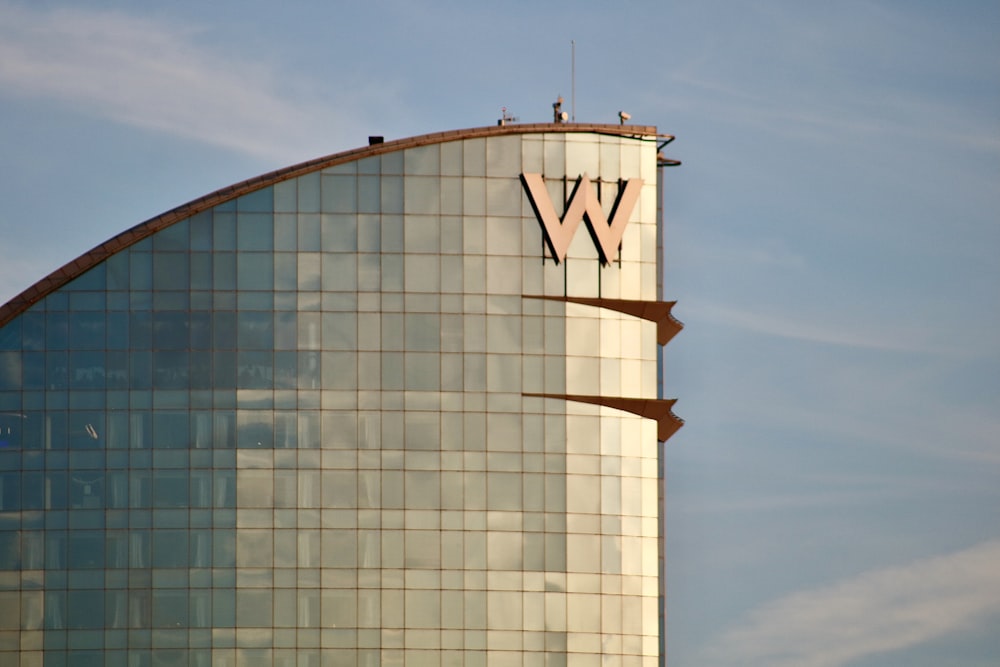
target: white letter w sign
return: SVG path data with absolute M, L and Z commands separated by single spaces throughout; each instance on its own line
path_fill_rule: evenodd
M 521 177 L 526 193 L 539 221 L 545 230 L 545 237 L 551 251 L 557 262 L 563 261 L 571 241 L 581 222 L 585 220 L 599 253 L 601 262 L 605 264 L 617 260 L 619 247 L 624 231 L 640 193 L 643 180 L 636 178 L 625 181 L 611 210 L 610 221 L 606 218 L 589 177 L 585 174 L 579 178 L 566 206 L 564 214 L 560 220 L 556 212 L 541 174 L 523 173 Z

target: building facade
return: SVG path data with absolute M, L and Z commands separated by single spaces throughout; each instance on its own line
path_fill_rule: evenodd
M 24 667 L 491 665 L 656 665 L 661 651 L 659 445 L 680 425 L 658 390 L 659 348 L 679 329 L 659 288 L 658 148 L 665 140 L 650 127 L 541 123 L 465 130 L 372 145 L 268 174 L 207 196 L 128 230 L 34 285 L 0 309 L 0 664 Z

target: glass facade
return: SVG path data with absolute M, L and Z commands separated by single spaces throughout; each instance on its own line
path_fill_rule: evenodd
M 518 129 L 514 126 L 388 143 L 260 181 L 117 249 L 13 315 L 0 330 L 0 664 L 21 667 L 447 665 L 656 665 L 659 653 L 657 421 L 583 397 L 657 398 L 657 323 L 598 304 L 599 300 L 658 300 L 656 134 Z M 602 264 L 596 242 L 581 224 L 562 262 L 553 258 L 522 182 L 523 173 L 539 173 L 560 215 L 580 175 L 588 174 L 608 216 L 625 180 L 643 179 L 615 262 Z

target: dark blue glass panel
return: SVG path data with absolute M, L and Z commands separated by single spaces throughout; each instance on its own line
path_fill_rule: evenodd
M 216 469 L 214 473 L 213 488 L 213 504 L 215 508 L 236 508 L 235 470 L 220 470 Z M 233 539 L 230 535 L 223 533 L 224 539 L 220 541 L 220 532 L 215 534 L 215 552 L 219 554 L 219 548 Z M 214 562 L 216 567 L 234 565 L 234 562 L 224 562 L 220 563 L 217 557 Z
M 64 450 L 67 445 L 68 415 L 64 412 L 58 411 L 51 411 L 46 414 L 45 433 L 46 438 L 45 445 L 45 449 L 58 450 Z
M 152 256 L 147 253 L 142 253 L 132 251 L 130 259 L 130 277 L 129 288 L 132 292 L 137 291 L 150 290 L 152 287 Z
M 69 413 L 68 430 L 68 442 L 70 449 L 76 450 L 83 449 L 93 449 L 102 448 L 104 444 L 106 433 L 104 421 L 105 417 L 102 412 L 82 411 L 74 411 Z
M 212 248 L 212 211 L 204 211 L 190 218 L 189 226 L 190 248 L 195 251 L 210 251 Z
M 131 389 L 149 389 L 152 384 L 152 353 L 147 350 L 137 350 L 131 353 L 129 368 L 129 385 Z
M 60 289 L 66 291 L 104 291 L 106 288 L 106 281 L 105 264 L 101 263 L 90 269 Z
M 22 481 L 23 479 L 21 505 L 23 510 L 39 510 L 44 508 L 44 480 L 43 473 L 36 471 L 22 472 Z
M 85 312 L 74 312 L 69 320 L 69 348 L 79 350 L 96 350 L 105 348 L 105 316 L 103 312 L 83 311 Z
M 129 620 L 128 624 L 130 628 L 148 628 L 151 620 L 150 608 L 152 592 L 149 590 L 133 589 L 129 591 L 128 607 L 129 611 Z M 151 667 L 151 651 L 132 651 L 129 656 L 129 667 Z M 143 633 L 133 631 L 130 635 L 130 643 L 134 646 L 142 641 Z
M 138 349 L 143 350 L 152 348 L 152 333 L 153 329 L 152 318 L 152 314 L 145 311 L 133 311 L 130 316 L 130 345 L 132 349 Z
M 104 591 L 100 589 L 83 589 L 81 590 L 71 590 L 67 592 L 68 622 L 66 626 L 70 629 L 86 629 L 102 627 L 104 616 Z
M 132 470 L 129 479 L 129 508 L 134 509 L 149 508 L 152 504 L 152 490 L 151 471 L 147 470 Z M 134 562 L 132 566 L 136 566 Z
M 212 256 L 208 253 L 195 253 L 190 256 L 190 289 L 197 290 L 208 290 L 212 289 Z
M 188 599 L 186 591 L 165 589 L 157 592 L 153 599 L 153 607 L 152 616 L 154 628 L 173 628 L 188 627 Z M 170 650 L 158 649 L 154 655 L 154 666 L 161 664 L 165 665 L 184 664 L 187 653 L 179 650 Z
M 0 512 L 6 512 L 17 511 L 21 509 L 21 488 L 20 490 L 21 481 L 20 472 L 15 469 L 11 470 L 0 470 Z M 1 465 L 13 467 L 13 461 L 7 461 L 7 456 L 0 460 Z
M 186 567 L 188 559 L 188 530 L 160 529 L 153 531 L 152 556 L 152 566 L 159 568 Z
M 90 530 L 92 531 L 69 531 L 68 536 L 68 555 L 67 564 L 70 569 L 104 568 L 105 546 L 105 535 L 103 531 Z
M 152 443 L 151 414 L 145 411 L 133 410 L 129 416 L 129 448 L 143 450 L 151 448 Z M 150 465 L 149 452 L 138 451 L 132 453 L 132 467 L 146 467 Z
M 275 389 L 295 389 L 297 385 L 298 353 L 293 351 L 278 351 L 274 353 L 274 360 L 273 381 Z
M 153 248 L 155 252 L 183 251 L 187 250 L 189 246 L 188 234 L 189 224 L 187 219 L 183 219 L 159 231 L 152 236 Z
M 61 311 L 67 310 L 68 304 L 68 292 L 62 290 L 58 290 L 46 296 L 40 303 L 38 307 L 48 312 Z
M 71 665 L 74 667 L 108 667 L 113 663 L 105 662 L 105 653 L 101 650 L 72 650 L 67 652 L 66 657 L 67 665 Z M 46 656 L 46 667 L 48 664 L 48 656 Z M 100 627 L 100 623 L 98 625 L 92 627 Z
M 266 251 L 273 250 L 273 219 L 271 213 L 246 213 L 240 212 L 237 217 L 237 235 L 238 243 L 236 248 L 240 251 Z
M 21 370 L 21 353 L 13 351 L 0 351 L 0 390 L 20 390 L 22 385 Z
M 21 532 L 11 531 L 8 535 L 12 534 L 20 538 L 20 553 L 15 552 L 10 555 L 18 562 L 22 570 L 42 569 L 44 565 L 43 555 L 44 549 L 44 533 L 40 530 L 22 530 Z M 42 528 L 41 523 L 35 523 L 34 528 Z M 23 522 L 22 527 L 27 528 L 27 522 Z M 35 511 L 34 516 L 42 514 Z
M 108 352 L 105 356 L 105 381 L 107 389 L 124 389 L 128 388 L 129 373 L 129 353 L 124 351 L 117 352 Z
M 153 349 L 162 350 L 179 350 L 188 348 L 189 339 L 188 316 L 186 312 L 170 311 L 154 312 L 152 321 L 153 333 Z
M 170 290 L 185 290 L 189 288 L 189 279 L 190 273 L 188 263 L 188 257 L 187 253 L 172 252 L 168 253 L 154 253 L 153 258 L 153 291 Z
M 168 470 L 164 471 L 158 471 L 153 481 L 153 506 L 157 508 L 180 508 L 187 507 L 189 496 L 187 472 L 178 470 Z
M 153 447 L 157 449 L 187 449 L 190 443 L 189 422 L 189 414 L 185 411 L 166 411 L 160 410 L 153 412 Z
M 34 411 L 23 412 L 24 416 L 22 427 L 22 447 L 25 449 L 42 449 L 44 442 L 44 424 L 43 413 Z
M 173 291 L 159 291 L 153 292 L 153 297 L 152 306 L 154 310 L 166 311 L 169 310 L 188 310 L 190 297 L 189 291 L 186 289 L 182 291 L 175 290 Z
M 67 388 L 68 384 L 68 354 L 64 351 L 54 351 L 48 353 L 46 357 L 46 388 L 50 390 L 63 390 Z
M 90 291 L 86 292 L 80 292 L 70 293 L 69 310 L 78 312 L 87 311 L 104 311 L 106 308 L 106 292 L 97 292 Z
M 251 351 L 239 350 L 237 354 L 237 389 L 268 389 L 273 387 L 273 362 L 272 353 L 267 351 Z
M 101 351 L 89 351 L 87 352 L 70 352 L 70 389 L 105 389 L 105 353 Z
M 236 346 L 237 336 L 236 313 L 232 311 L 215 311 L 213 314 L 213 339 L 214 347 L 218 349 L 234 349 Z
M 130 288 L 129 277 L 129 262 L 130 254 L 127 250 L 115 254 L 110 257 L 104 263 L 106 271 L 106 289 L 110 291 L 123 290 L 127 290 Z
M 20 391 L 15 389 L 6 391 L 0 391 L 0 435 L 3 435 L 5 427 L 3 419 L 3 415 L 10 413 L 16 416 L 20 414 L 20 410 L 22 405 L 22 396 Z
M 107 531 L 106 536 L 105 567 L 112 569 L 128 567 L 128 539 L 129 535 L 127 531 L 121 530 L 119 531 Z
M 227 291 L 236 289 L 236 255 L 230 252 L 218 253 L 212 257 L 212 285 L 213 289 Z
M 205 390 L 213 388 L 212 377 L 212 353 L 207 351 L 193 351 L 189 353 L 189 373 L 188 377 L 189 387 L 194 390 L 203 389 Z
M 217 449 L 231 449 L 235 447 L 236 427 L 236 417 L 234 412 L 226 411 L 216 411 L 213 416 L 213 446 Z M 226 465 L 217 461 L 215 465 Z
M 238 212 L 269 212 L 273 210 L 273 187 L 267 187 L 240 197 L 236 200 L 236 204 Z
M 213 217 L 213 246 L 215 251 L 232 251 L 236 249 L 236 218 L 235 213 L 225 212 L 221 207 L 216 207 Z
M 96 471 L 75 471 L 69 477 L 69 509 L 99 509 L 104 507 L 104 472 Z
M 48 529 L 45 534 L 45 564 L 47 569 L 65 569 L 66 565 L 66 552 L 67 532 Z
M 187 325 L 189 336 L 189 347 L 193 349 L 210 349 L 212 340 L 212 313 L 209 311 L 201 310 L 187 313 Z
M 273 256 L 269 253 L 250 252 L 239 254 L 237 260 L 237 286 L 238 290 L 264 291 L 273 289 Z
M 249 349 L 262 350 L 272 350 L 274 345 L 273 326 L 273 314 L 269 312 L 247 311 L 238 313 L 238 349 L 245 350 Z
M 37 390 L 46 388 L 46 370 L 45 365 L 46 361 L 44 353 L 26 352 L 22 354 L 22 368 L 24 388 L 30 390 Z
M 186 472 L 190 481 L 188 502 L 191 507 L 211 508 L 212 504 L 212 474 L 210 470 L 191 470 Z M 210 567 L 211 563 L 192 560 L 192 566 L 199 567 Z M 210 531 L 202 531 L 198 533 L 201 540 L 210 539 Z M 192 542 L 192 554 L 196 554 L 197 543 Z M 192 540 L 196 539 L 194 534 Z
M 44 313 L 33 311 L 28 311 L 21 316 L 22 328 L 22 341 L 24 350 L 33 350 L 40 351 L 45 349 L 45 317 Z
M 46 463 L 46 453 L 41 451 L 28 451 L 26 447 L 21 453 L 21 469 L 24 471 L 33 471 L 44 470 Z M 27 427 L 25 430 L 24 442 L 28 443 Z M 29 423 L 26 419 L 26 424 Z
M 20 569 L 21 565 L 20 550 L 20 536 L 19 532 L 11 530 L 0 530 L 0 570 L 15 570 Z
M 128 310 L 130 307 L 130 296 L 128 292 L 124 291 L 115 291 L 106 293 L 107 301 L 107 308 L 110 310 L 117 311 Z
M 236 385 L 236 352 L 232 350 L 216 351 L 213 355 L 213 388 L 218 389 L 235 389 Z
M 129 343 L 130 315 L 126 312 L 107 312 L 106 316 L 105 335 L 106 345 L 108 349 L 128 349 Z
M 265 310 L 270 311 L 274 310 L 274 293 L 270 291 L 240 291 L 237 296 L 237 308 L 240 310 Z
M 44 626 L 46 630 L 55 629 L 62 629 L 66 627 L 66 591 L 50 590 L 46 590 L 44 598 Z M 46 633 L 46 639 L 50 634 L 56 637 L 61 633 Z M 45 662 L 47 667 L 49 662 L 47 655 Z M 50 647 L 46 641 L 46 649 Z
M 6 325 L 0 328 L 0 350 L 9 350 L 14 351 L 22 349 L 21 328 L 22 317 L 17 317 Z
M 147 310 L 151 309 L 153 300 L 151 291 L 133 291 L 129 293 L 129 309 L 133 311 Z
M 153 376 L 153 389 L 186 389 L 188 385 L 188 352 L 184 350 L 171 350 L 167 351 L 156 351 L 152 352 Z
M 105 504 L 108 508 L 125 509 L 129 507 L 129 481 L 127 472 L 119 470 L 107 472 L 107 484 Z
M 212 623 L 213 627 L 234 627 L 235 623 L 235 589 L 221 589 L 217 588 L 213 590 L 213 601 L 212 610 L 213 618 Z
M 0 456 L 7 452 L 13 452 L 22 448 L 23 444 L 23 434 L 25 415 L 16 409 L 11 411 L 0 412 Z M 19 461 L 6 465 L 0 464 L 0 470 L 8 469 L 15 470 L 19 468 Z M 14 394 L 15 399 L 18 394 Z
M 68 465 L 68 452 L 64 449 L 48 449 L 44 452 L 45 462 L 44 467 L 48 470 L 65 470 Z
M 66 349 L 68 345 L 68 318 L 66 312 L 57 311 L 46 313 L 46 348 L 50 350 L 59 349 Z

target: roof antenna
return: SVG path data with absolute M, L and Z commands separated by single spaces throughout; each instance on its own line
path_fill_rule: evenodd
M 552 104 L 553 110 L 553 123 L 563 123 L 568 120 L 569 116 L 566 112 L 562 111 L 562 105 L 564 101 L 561 95 L 557 97 L 557 101 Z
M 575 40 L 571 40 L 571 102 L 572 122 L 575 122 Z
M 500 119 L 498 119 L 497 124 L 499 126 L 504 126 L 510 122 L 518 122 L 519 118 L 514 116 L 508 112 L 507 106 L 502 107 L 502 114 Z

